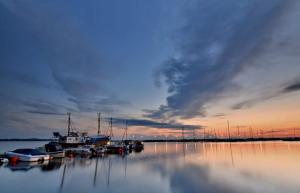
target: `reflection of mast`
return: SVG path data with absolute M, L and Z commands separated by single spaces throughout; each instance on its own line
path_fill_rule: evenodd
M 66 163 L 64 166 L 63 173 L 60 186 L 60 191 L 58 192 L 61 192 L 63 188 L 65 175 L 66 169 Z
M 111 163 L 111 158 L 109 158 L 108 172 L 107 181 L 107 187 L 109 187 L 110 181 L 110 177 Z
M 234 166 L 234 162 L 232 148 L 231 143 L 231 139 L 229 127 L 229 122 L 227 119 L 227 125 L 228 135 L 230 148 L 231 156 L 232 165 Z
M 125 179 L 127 176 L 127 156 L 125 156 Z
M 98 170 L 98 158 L 97 156 L 96 163 L 94 176 L 94 180 L 93 182 L 94 188 L 96 186 L 96 182 Z

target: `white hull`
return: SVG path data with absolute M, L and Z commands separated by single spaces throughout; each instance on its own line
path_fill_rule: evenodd
M 59 152 L 48 152 L 50 156 L 50 157 L 55 158 L 64 158 L 65 156 L 65 152 L 63 151 Z
M 8 158 L 17 157 L 18 159 L 18 161 L 33 162 L 42 161 L 49 160 L 50 156 L 48 155 L 31 155 L 21 154 L 12 152 L 8 152 L 5 154 Z

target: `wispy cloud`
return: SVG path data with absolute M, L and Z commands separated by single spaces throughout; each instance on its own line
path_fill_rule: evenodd
M 127 121 L 128 126 L 138 126 L 154 128 L 163 129 L 181 130 L 183 127 L 186 131 L 187 130 L 201 129 L 203 127 L 199 125 L 190 125 L 182 124 L 174 122 L 160 122 L 144 119 L 131 119 L 117 118 L 113 118 L 113 123 L 117 124 L 122 125 L 124 126 Z M 105 119 L 108 120 L 109 120 L 109 118 Z
M 257 55 L 257 50 L 263 46 L 270 31 L 276 20 L 286 8 L 287 1 L 248 1 L 246 0 L 237 2 L 232 0 L 224 2 L 214 0 L 212 1 L 200 1 L 189 8 L 186 14 L 186 21 L 184 25 L 175 35 L 174 42 L 177 49 L 177 53 L 163 64 L 156 72 L 156 78 L 163 78 L 168 88 L 169 95 L 167 98 L 167 104 L 161 106 L 158 110 L 148 111 L 146 117 L 157 118 L 172 117 L 191 118 L 205 115 L 206 105 L 209 102 L 218 98 L 221 93 L 233 87 L 232 79 L 249 67 L 254 63 L 248 62 Z
M 291 92 L 300 91 L 300 80 L 298 80 L 296 81 L 292 83 L 291 83 L 285 87 L 282 91 L 283 93 L 287 93 Z

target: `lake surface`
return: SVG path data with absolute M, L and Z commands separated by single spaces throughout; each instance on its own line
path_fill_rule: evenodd
M 218 193 L 300 193 L 300 142 L 249 142 L 246 143 L 146 143 L 144 152 L 138 153 L 133 153 L 123 156 L 113 155 L 96 158 L 67 158 L 40 164 L 34 163 L 20 163 L 16 165 L 1 165 L 0 170 L 0 191 L 4 193 L 54 193 L 58 192 L 67 193 L 136 193 Z M 0 142 L 0 152 L 18 147 L 36 147 L 46 142 Z

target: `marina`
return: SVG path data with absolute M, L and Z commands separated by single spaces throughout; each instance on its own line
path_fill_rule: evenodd
M 134 191 L 142 193 L 161 192 L 169 193 L 188 192 L 223 192 L 238 193 L 242 192 L 253 193 L 267 192 L 280 193 L 284 192 L 293 193 L 298 193 L 300 189 L 299 180 L 300 142 L 270 142 L 236 143 L 200 143 L 171 143 L 159 142 L 161 143 L 145 143 L 144 151 L 140 153 L 133 152 L 129 154 L 105 154 L 95 157 L 68 157 L 40 162 L 33 162 L 3 163 L 0 167 L 0 185 L 7 193 L 30 192 L 34 193 L 43 192 L 47 193 L 60 192 L 89 192 L 93 193 L 100 192 L 107 192 L 116 193 L 121 191 L 127 193 Z M 26 146 L 40 146 L 42 142 L 19 142 L 18 147 Z M 0 142 L 0 149 L 8 148 L 12 145 L 17 145 L 10 142 Z M 16 181 L 21 190 L 15 186 Z
M 294 0 L 271 1 L 251 0 L 204 0 L 188 1 L 160 0 L 74 1 L 52 0 L 48 1 L 0 0 L 0 179 L 0 193 L 300 193 L 300 37 L 300 1 Z

